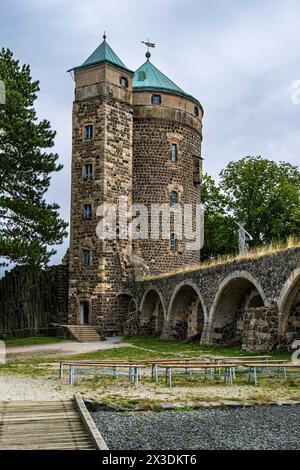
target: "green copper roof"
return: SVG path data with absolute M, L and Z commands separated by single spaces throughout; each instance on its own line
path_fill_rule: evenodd
M 142 89 L 152 89 L 166 90 L 180 94 L 184 94 L 183 90 L 180 88 L 165 75 L 159 70 L 148 60 L 135 72 L 133 80 L 133 87 L 135 90 Z
M 123 69 L 128 70 L 126 66 L 108 44 L 105 39 L 97 48 L 85 61 L 82 65 L 75 67 L 69 70 L 77 70 L 85 68 L 101 63 L 109 63 Z
M 148 60 L 134 73 L 133 84 L 133 91 L 165 91 L 192 99 L 198 103 L 196 99 L 186 93 L 178 86 L 158 69 Z

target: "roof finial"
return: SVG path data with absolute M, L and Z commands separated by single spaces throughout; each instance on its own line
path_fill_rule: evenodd
M 151 48 L 155 48 L 156 46 L 156 44 L 155 43 L 151 43 L 149 37 L 147 42 L 143 41 L 140 41 L 147 46 L 147 50 L 146 55 L 147 60 L 149 60 L 151 56 L 150 49 Z
M 105 42 L 106 40 L 107 35 L 106 37 L 106 31 L 104 31 L 103 38 Z

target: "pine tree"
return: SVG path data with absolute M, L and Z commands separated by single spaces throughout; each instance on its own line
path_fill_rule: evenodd
M 58 155 L 49 151 L 54 144 L 55 133 L 47 120 L 38 121 L 34 105 L 39 89 L 39 81 L 32 81 L 29 65 L 20 65 L 18 61 L 14 59 L 11 50 L 2 49 L 0 56 L 0 79 L 5 83 L 6 95 L 5 104 L 0 104 L 0 257 L 7 262 L 44 266 L 55 252 L 52 245 L 61 244 L 66 234 L 67 224 L 59 217 L 57 204 L 48 204 L 45 199 L 45 194 L 50 186 L 51 173 L 60 171 L 63 166 L 57 163 Z

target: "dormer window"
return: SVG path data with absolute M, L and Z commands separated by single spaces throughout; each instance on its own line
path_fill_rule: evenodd
M 129 85 L 128 79 L 125 77 L 121 76 L 120 79 L 120 85 L 122 89 L 127 89 Z
M 196 117 L 199 117 L 199 109 L 196 105 L 194 108 L 194 113 Z
M 94 133 L 93 129 L 93 125 L 89 124 L 84 126 L 84 140 L 89 140 L 93 139 Z
M 161 100 L 161 95 L 152 95 L 152 104 L 155 105 L 161 105 L 162 99 Z

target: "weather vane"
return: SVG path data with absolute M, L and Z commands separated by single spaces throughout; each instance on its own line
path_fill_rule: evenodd
M 156 44 L 151 42 L 150 41 L 149 37 L 147 42 L 143 41 L 141 41 L 142 43 L 146 45 L 148 49 L 147 48 L 146 56 L 147 60 L 149 60 L 151 56 L 150 49 L 151 48 L 155 48 L 156 46 Z

